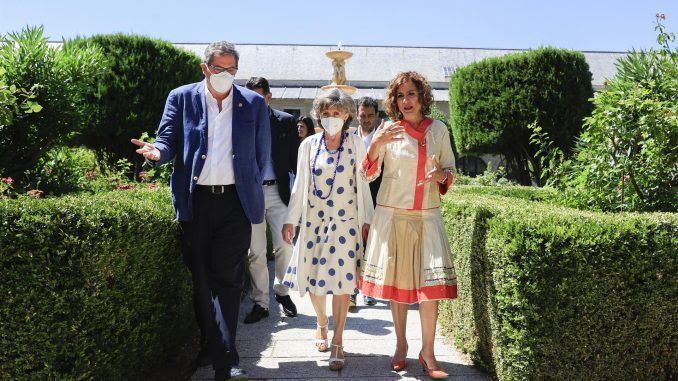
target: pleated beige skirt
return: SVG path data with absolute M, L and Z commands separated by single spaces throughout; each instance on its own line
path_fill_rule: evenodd
M 423 301 L 457 298 L 456 277 L 450 251 L 450 246 L 439 209 L 417 210 L 409 210 L 385 207 L 378 205 L 373 216 L 366 248 L 362 275 L 359 286 L 364 295 L 398 302 L 411 304 Z

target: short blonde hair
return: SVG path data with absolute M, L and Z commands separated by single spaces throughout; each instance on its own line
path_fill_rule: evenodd
M 343 130 L 347 130 L 356 116 L 356 107 L 354 101 L 349 95 L 338 89 L 331 89 L 320 94 L 313 102 L 313 106 L 310 114 L 316 121 L 317 125 L 322 127 L 320 121 L 322 112 L 334 106 L 348 113 L 349 117 L 344 124 Z
M 402 119 L 403 116 L 398 107 L 397 102 L 397 93 L 398 87 L 411 80 L 417 89 L 419 102 L 421 106 L 421 113 L 425 116 L 429 114 L 431 106 L 434 100 L 433 98 L 432 89 L 426 78 L 417 72 L 413 71 L 399 73 L 390 83 L 386 92 L 386 97 L 383 101 L 384 108 L 389 117 L 393 120 Z

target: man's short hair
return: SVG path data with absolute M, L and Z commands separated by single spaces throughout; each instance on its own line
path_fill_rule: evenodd
M 217 41 L 209 44 L 205 50 L 204 55 L 204 63 L 211 64 L 212 60 L 217 56 L 228 55 L 235 57 L 237 66 L 239 59 L 239 54 L 236 49 L 234 44 L 224 41 Z
M 246 87 L 251 90 L 261 89 L 263 91 L 264 95 L 266 95 L 270 94 L 270 87 L 268 81 L 263 77 L 252 77 L 246 82 Z
M 361 98 L 360 98 L 357 103 L 357 110 L 361 105 L 365 108 L 369 107 L 373 107 L 375 111 L 376 114 L 378 114 L 378 102 L 374 99 L 370 97 L 366 96 L 365 96 Z

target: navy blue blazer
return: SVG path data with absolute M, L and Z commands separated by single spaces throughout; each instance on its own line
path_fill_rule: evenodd
M 160 152 L 160 159 L 155 165 L 161 165 L 172 160 L 174 165 L 170 181 L 171 195 L 178 221 L 192 221 L 192 196 L 207 155 L 207 118 L 205 93 L 206 89 L 204 80 L 200 82 L 186 85 L 170 91 L 154 145 Z M 233 101 L 232 140 L 235 181 L 238 196 L 247 217 L 254 224 L 263 222 L 264 212 L 264 200 L 262 184 L 262 176 L 265 162 L 270 161 L 271 137 L 268 110 L 264 100 L 260 95 L 241 86 L 232 85 Z

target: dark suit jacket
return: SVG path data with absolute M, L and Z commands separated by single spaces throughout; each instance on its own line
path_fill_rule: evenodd
M 289 202 L 291 194 L 289 172 L 296 172 L 298 148 L 300 144 L 297 131 L 296 122 L 293 116 L 287 113 L 271 108 L 269 108 L 269 112 L 271 135 L 271 157 L 273 161 L 274 172 L 278 182 L 278 190 L 281 200 L 287 205 Z
M 161 153 L 157 166 L 173 160 L 174 165 L 170 183 L 172 198 L 178 221 L 192 221 L 192 196 L 207 155 L 207 118 L 205 94 L 205 80 L 201 82 L 186 85 L 173 90 L 169 94 L 154 145 Z M 265 101 L 259 94 L 237 85 L 233 85 L 233 106 L 232 135 L 233 161 L 236 187 L 238 196 L 247 217 L 254 224 L 263 222 L 264 213 L 264 200 L 262 184 L 262 176 L 264 165 L 270 158 L 271 134 Z

